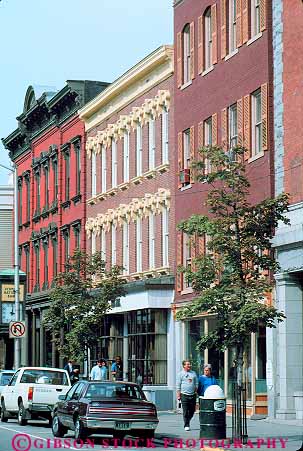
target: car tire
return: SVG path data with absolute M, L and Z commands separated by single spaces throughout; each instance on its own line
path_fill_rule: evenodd
M 81 441 L 85 441 L 88 435 L 88 431 L 83 425 L 83 424 L 79 418 L 80 417 L 76 417 L 74 422 L 75 430 L 75 437 L 76 443 L 81 443 Z
M 19 404 L 19 408 L 18 412 L 17 419 L 19 425 L 24 426 L 27 424 L 27 419 L 25 418 L 26 412 L 22 400 Z
M 52 421 L 52 432 L 55 437 L 59 437 L 62 438 L 67 432 L 67 428 L 64 426 L 62 424 L 56 412 L 55 411 Z
M 5 404 L 3 400 L 1 402 L 1 409 L 0 418 L 1 422 L 8 422 L 8 417 L 6 415 Z

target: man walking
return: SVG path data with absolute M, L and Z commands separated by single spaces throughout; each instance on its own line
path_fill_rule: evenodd
M 178 373 L 177 378 L 177 399 L 181 400 L 183 412 L 184 426 L 185 431 L 190 431 L 190 422 L 195 412 L 196 404 L 196 395 L 198 384 L 198 380 L 197 376 L 195 372 L 191 370 L 191 362 L 185 359 L 182 363 L 183 369 Z
M 106 361 L 103 359 L 99 359 L 96 365 L 92 367 L 92 369 L 90 375 L 90 379 L 98 381 L 96 380 L 102 381 L 107 380 L 107 370 Z

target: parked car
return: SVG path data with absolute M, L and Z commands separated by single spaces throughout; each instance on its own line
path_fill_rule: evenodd
M 144 438 L 152 438 L 159 422 L 156 407 L 153 403 L 147 401 L 143 392 L 138 384 L 127 382 L 109 382 L 87 381 L 79 381 L 70 389 L 66 395 L 60 395 L 58 403 L 54 406 L 53 413 L 52 429 L 54 437 L 63 437 L 69 429 L 75 431 L 75 438 L 78 442 L 85 439 L 89 435 L 101 433 L 123 438 L 126 434 Z
M 15 372 L 14 370 L 0 370 L 0 395 L 2 391 L 4 386 L 8 384 L 10 381 Z
M 2 422 L 7 422 L 9 418 L 17 417 L 19 425 L 25 425 L 29 419 L 46 418 L 51 424 L 52 416 L 51 417 L 53 407 L 58 400 L 59 394 L 65 394 L 69 389 L 71 385 L 70 379 L 67 371 L 62 369 L 41 367 L 24 367 L 17 370 L 7 385 L 2 389 L 1 398 L 1 407 L 0 418 Z

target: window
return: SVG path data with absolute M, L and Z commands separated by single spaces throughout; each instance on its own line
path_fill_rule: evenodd
M 117 185 L 117 172 L 118 168 L 117 153 L 117 142 L 113 140 L 112 141 L 112 187 L 116 187 Z
M 103 145 L 101 148 L 101 189 L 102 193 L 106 192 L 107 186 L 107 179 L 106 181 L 107 175 L 107 170 L 106 153 L 106 149 Z
M 236 35 L 236 0 L 229 0 L 229 53 L 232 53 L 237 48 Z
M 205 49 L 204 56 L 205 59 L 204 64 L 204 69 L 206 70 L 212 67 L 212 27 L 211 8 L 208 8 L 205 14 L 204 19 L 205 30 L 204 39 L 204 51 Z
M 92 232 L 91 239 L 91 253 L 93 256 L 96 252 L 96 233 L 94 232 Z
M 112 246 L 111 252 L 112 250 L 111 257 L 111 264 L 112 266 L 116 265 L 117 259 L 116 239 L 116 228 L 112 223 L 111 232 L 111 248 Z
M 261 32 L 260 19 L 260 0 L 251 0 L 251 37 L 252 37 L 259 34 Z
M 103 261 L 106 261 L 106 233 L 104 229 L 105 228 L 102 228 L 101 233 L 101 241 L 100 246 L 101 256 Z
M 143 153 L 142 144 L 142 128 L 141 124 L 138 123 L 137 125 L 136 132 L 136 176 L 138 176 L 142 175 L 142 151 Z
M 35 177 L 36 185 L 36 213 L 39 213 L 40 211 L 40 173 L 38 172 Z
M 45 207 L 48 207 L 49 205 L 49 171 L 48 166 L 45 166 L 44 170 L 45 182 Z
M 65 152 L 65 192 L 65 199 L 66 201 L 69 200 L 70 194 L 70 156 L 69 152 Z
M 229 143 L 228 145 L 229 153 L 231 161 L 235 161 L 235 154 L 232 150 L 233 148 L 237 146 L 238 137 L 237 120 L 237 104 L 234 104 L 229 107 L 228 111 L 229 131 Z
M 168 267 L 169 265 L 169 216 L 167 208 L 163 208 L 165 209 L 162 212 L 162 263 L 163 267 Z
M 22 181 L 22 177 L 18 177 L 18 223 L 20 226 L 23 222 L 22 217 L 22 194 L 23 190 Z
M 35 277 L 35 283 L 36 289 L 39 289 L 40 283 L 40 244 L 39 242 L 35 242 L 34 245 L 35 254 L 36 258 Z
M 30 178 L 29 176 L 25 178 L 26 184 L 26 221 L 29 222 L 30 220 Z
M 188 129 L 183 132 L 183 168 L 185 169 L 189 169 L 190 165 L 190 129 Z
M 210 146 L 212 146 L 212 117 L 211 117 L 204 121 L 204 145 L 205 147 Z M 206 158 L 204 163 L 205 165 L 205 174 L 207 174 L 211 172 L 211 165 L 209 160 L 207 159 Z
M 91 162 L 91 184 L 92 182 L 91 189 L 91 195 L 92 197 L 96 196 L 96 192 L 97 192 L 96 188 L 97 186 L 96 167 L 96 154 L 95 151 L 92 155 Z
M 127 131 L 124 132 L 123 147 L 123 180 L 124 182 L 128 182 L 129 180 L 129 132 Z
M 80 240 L 81 232 L 81 228 L 80 224 L 76 224 L 73 228 L 75 241 L 75 249 L 80 249 Z
M 25 251 L 25 255 L 26 261 L 25 266 L 26 264 L 25 272 L 26 270 L 26 284 L 27 292 L 31 291 L 30 290 L 30 248 L 27 244 L 24 249 Z
M 56 201 L 58 196 L 58 164 L 57 160 L 53 160 L 53 176 L 54 194 L 54 201 Z
M 136 223 L 136 272 L 142 272 L 142 220 L 141 218 L 137 218 Z
M 56 277 L 58 273 L 57 258 L 58 260 L 58 247 L 57 236 L 55 236 L 52 238 L 53 254 L 53 277 Z
M 123 274 L 129 274 L 129 224 L 125 222 L 123 224 L 123 270 Z
M 44 280 L 43 289 L 47 289 L 48 287 L 48 240 L 45 240 L 43 244 L 44 252 Z
M 152 116 L 149 121 L 148 129 L 149 133 L 149 151 L 148 155 L 149 169 L 150 170 L 154 169 L 155 165 L 155 120 Z
M 256 92 L 252 94 L 252 157 L 257 155 L 262 152 L 262 131 L 261 108 L 261 90 L 257 90 Z
M 162 163 L 164 164 L 168 163 L 168 134 L 168 112 L 165 107 L 162 113 Z
M 155 266 L 155 219 L 154 214 L 150 213 L 149 218 L 149 268 L 154 270 Z
M 183 31 L 183 82 L 184 84 L 188 83 L 191 79 L 190 69 L 191 65 L 190 54 L 190 24 L 186 25 Z
M 65 230 L 63 234 L 64 242 L 64 264 L 67 264 L 69 258 L 70 252 L 70 240 L 69 231 L 67 230 Z
M 128 329 L 128 354 L 129 358 L 128 363 L 129 377 L 129 381 L 135 382 L 140 378 L 143 384 L 167 384 L 167 314 L 166 310 L 144 309 L 127 313 Z
M 76 194 L 79 195 L 80 195 L 81 191 L 81 154 L 80 150 L 81 148 L 80 142 L 77 142 L 74 146 L 75 153 L 76 159 Z
M 191 237 L 185 234 L 183 234 L 183 265 L 187 270 L 191 270 L 192 266 L 192 242 Z M 184 280 L 183 284 L 184 288 L 190 288 L 192 284 L 188 281 L 186 276 L 184 274 Z

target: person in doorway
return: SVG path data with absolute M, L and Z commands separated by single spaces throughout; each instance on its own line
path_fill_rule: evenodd
M 210 364 L 205 364 L 204 367 L 204 374 L 199 377 L 198 384 L 198 395 L 200 396 L 204 396 L 204 393 L 207 388 L 212 385 L 218 385 L 218 383 L 216 379 L 212 374 L 212 368 Z
M 72 360 L 68 360 L 67 364 L 64 367 L 64 371 L 65 369 L 68 373 L 71 378 L 72 372 L 73 374 L 74 366 Z
M 123 379 L 123 372 L 122 361 L 121 356 L 116 356 L 115 360 L 116 361 L 112 363 L 111 370 L 113 380 L 118 381 L 122 381 Z
M 93 380 L 97 380 L 102 381 L 107 380 L 107 374 L 108 370 L 106 365 L 106 361 L 104 359 L 100 359 L 96 362 L 98 363 L 94 366 L 93 367 L 90 374 L 90 379 Z
M 177 400 L 181 401 L 182 406 L 184 423 L 184 427 L 185 431 L 190 431 L 190 422 L 195 412 L 196 404 L 196 394 L 198 385 L 198 381 L 197 374 L 191 370 L 191 362 L 185 359 L 182 363 L 183 368 L 177 375 L 177 380 L 176 384 L 177 388 Z

